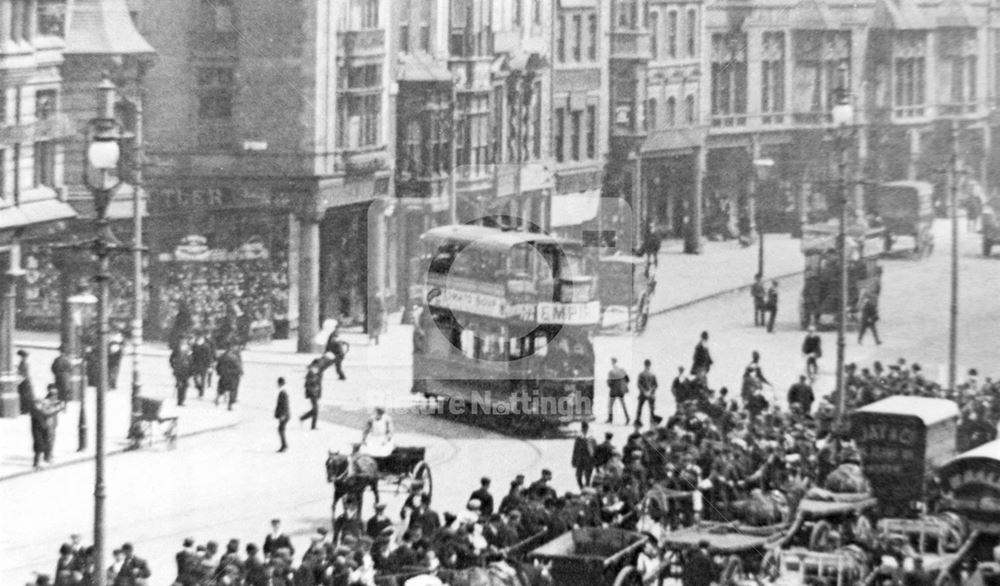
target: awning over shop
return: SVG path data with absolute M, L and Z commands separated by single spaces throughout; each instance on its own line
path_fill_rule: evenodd
M 872 26 L 877 29 L 896 30 L 927 30 L 935 28 L 934 24 L 926 14 L 913 4 L 912 0 L 878 0 L 873 18 Z
M 707 130 L 702 128 L 675 128 L 651 133 L 642 146 L 642 153 L 648 153 L 670 151 L 689 151 L 704 146 L 707 135 Z
M 70 219 L 76 216 L 76 213 L 70 205 L 57 199 L 42 200 L 25 202 L 19 205 L 0 209 L 0 231 L 29 228 L 35 225 Z
M 400 65 L 396 81 L 403 82 L 432 82 L 452 83 L 452 75 L 444 64 L 425 54 L 416 54 L 412 55 L 406 55 L 400 58 Z
M 597 215 L 601 198 L 599 190 L 591 190 L 575 194 L 557 195 L 551 196 L 551 224 L 553 228 L 579 225 L 594 219 Z

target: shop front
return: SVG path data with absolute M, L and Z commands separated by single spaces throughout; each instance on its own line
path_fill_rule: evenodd
M 292 318 L 289 303 L 293 287 L 289 272 L 289 245 L 293 219 L 292 208 L 295 198 L 308 196 L 307 192 L 290 185 L 271 187 L 228 185 L 216 187 L 154 187 L 150 189 L 149 245 L 151 250 L 150 276 L 151 290 L 147 327 L 153 338 L 166 339 L 178 318 L 211 335 L 220 336 L 236 333 L 238 338 L 252 342 L 289 337 Z

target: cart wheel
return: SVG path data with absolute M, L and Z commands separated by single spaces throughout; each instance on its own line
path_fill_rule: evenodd
M 815 524 L 810 534 L 809 543 L 809 549 L 813 551 L 828 551 L 830 544 L 831 525 L 826 521 L 822 519 Z
M 744 576 L 744 572 L 742 560 L 738 556 L 732 555 L 728 559 L 721 577 L 720 583 L 722 586 L 726 586 L 737 583 L 738 580 Z
M 855 520 L 852 526 L 852 533 L 854 537 L 854 542 L 863 547 L 868 547 L 873 544 L 874 538 L 873 529 L 870 521 L 865 515 L 860 515 L 856 521 Z
M 776 550 L 772 549 L 767 552 L 762 560 L 758 577 L 773 582 L 779 577 L 780 567 L 778 556 Z
M 410 476 L 412 481 L 418 481 L 422 482 L 422 488 L 420 492 L 427 495 L 431 499 L 433 495 L 433 480 L 430 466 L 424 461 L 422 460 L 416 464 L 415 464 Z
M 613 583 L 613 586 L 642 586 L 642 580 L 635 566 L 629 565 L 621 569 L 617 575 Z

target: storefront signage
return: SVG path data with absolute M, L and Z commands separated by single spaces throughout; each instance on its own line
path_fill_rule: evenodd
M 991 533 L 1000 533 L 1000 461 L 983 457 L 972 457 L 955 460 L 942 468 L 940 472 L 942 492 L 941 507 L 945 510 L 956 512 L 966 517 L 970 524 L 970 528 Z
M 434 290 L 427 294 L 427 300 L 430 305 L 473 314 L 497 318 L 504 318 L 506 314 L 504 299 L 483 294 L 453 289 Z
M 586 325 L 599 323 L 600 317 L 600 302 L 594 301 L 587 303 L 539 303 L 537 310 L 537 322 L 541 324 Z
M 219 208 L 271 206 L 278 207 L 291 207 L 293 193 L 250 187 L 205 187 L 201 188 L 187 187 L 172 187 L 151 190 L 149 201 L 154 212 L 160 210 L 182 210 L 194 208 Z
M 518 305 L 513 305 L 508 308 L 508 317 L 525 322 L 534 322 L 537 313 L 535 304 L 516 304 Z

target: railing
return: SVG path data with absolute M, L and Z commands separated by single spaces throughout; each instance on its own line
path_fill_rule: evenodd
M 711 123 L 712 127 L 724 127 L 745 126 L 747 123 L 747 114 L 734 114 L 722 115 L 716 114 L 712 116 Z
M 941 116 L 956 116 L 968 114 L 973 114 L 977 113 L 978 107 L 978 103 L 973 101 L 974 102 L 955 103 L 943 104 L 939 105 L 938 109 Z
M 340 45 L 339 49 L 341 54 L 348 56 L 360 56 L 381 55 L 386 53 L 386 37 L 384 29 L 370 29 L 372 30 L 350 31 L 346 31 L 338 33 Z
M 648 31 L 640 30 L 628 30 L 626 31 L 619 30 L 611 32 L 611 58 L 632 60 L 649 61 L 652 57 L 650 40 Z

